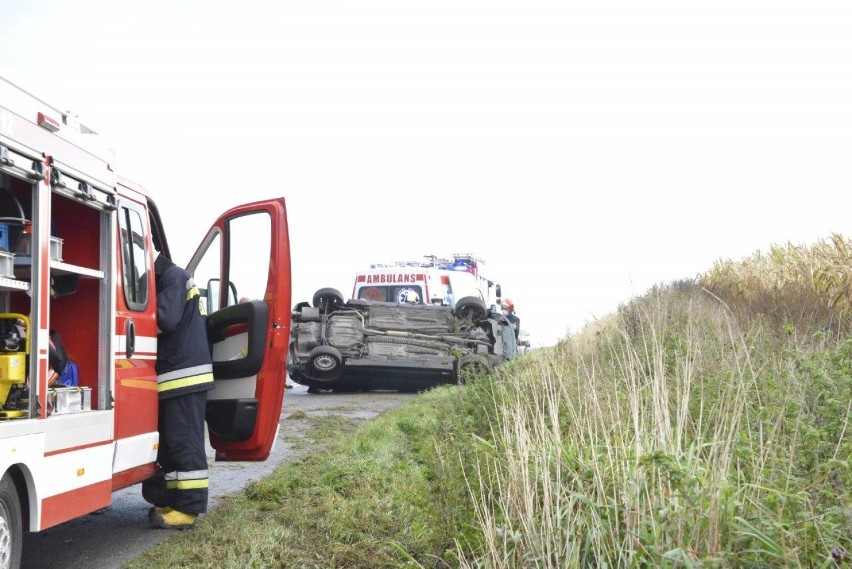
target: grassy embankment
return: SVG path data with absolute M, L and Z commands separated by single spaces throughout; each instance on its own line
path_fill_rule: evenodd
M 326 449 L 289 464 L 204 518 L 195 530 L 178 534 L 136 562 L 133 567 L 767 567 L 850 567 L 852 554 L 852 241 L 837 236 L 811 247 L 780 246 L 741 262 L 720 262 L 696 279 L 660 286 L 622 305 L 617 313 L 552 347 L 531 352 L 503 367 L 496 379 L 476 378 L 464 386 L 437 389 L 358 428 L 325 429 Z

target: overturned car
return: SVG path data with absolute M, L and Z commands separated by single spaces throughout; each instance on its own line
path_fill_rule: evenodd
M 494 308 L 488 308 L 480 297 L 465 297 L 456 302 L 454 306 L 400 303 L 353 299 L 345 302 L 339 290 L 327 288 L 317 291 L 311 304 L 303 302 L 294 306 L 287 368 L 290 378 L 297 383 L 308 386 L 309 390 L 358 391 L 381 390 L 419 391 L 441 384 L 464 382 L 470 372 L 487 371 L 516 356 L 517 343 L 513 327 L 503 314 Z

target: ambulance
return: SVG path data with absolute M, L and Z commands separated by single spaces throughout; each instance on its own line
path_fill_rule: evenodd
M 479 298 L 486 306 L 499 305 L 500 299 L 500 285 L 482 276 L 480 271 L 485 261 L 469 253 L 457 253 L 447 258 L 440 258 L 433 255 L 426 256 L 420 261 L 405 261 L 372 265 L 370 269 L 356 273 L 352 296 L 355 299 L 389 302 L 442 305 L 454 307 L 457 300 L 469 297 Z
M 111 493 L 157 476 L 158 406 L 156 371 L 157 335 L 154 260 L 159 253 L 172 257 L 158 207 L 144 187 L 116 173 L 113 155 L 97 134 L 70 113 L 61 111 L 0 77 L 0 566 L 20 566 L 23 532 L 38 532 L 111 505 Z M 217 461 L 263 461 L 270 455 L 277 434 L 284 393 L 291 310 L 289 242 L 285 199 L 276 198 L 233 207 L 214 222 L 187 266 L 200 290 L 208 316 L 208 338 L 214 362 L 215 389 L 208 393 L 207 428 Z M 172 191 L 199 191 L 195 188 L 168 188 Z

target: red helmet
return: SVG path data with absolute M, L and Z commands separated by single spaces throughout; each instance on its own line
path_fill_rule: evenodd
M 510 311 L 514 311 L 515 308 L 512 300 L 508 298 L 504 299 L 501 304 L 501 307 L 509 310 Z

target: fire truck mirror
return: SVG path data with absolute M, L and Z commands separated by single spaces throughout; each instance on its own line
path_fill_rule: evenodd
M 220 279 L 216 278 L 208 280 L 206 289 L 200 291 L 205 300 L 208 314 L 216 311 L 220 307 L 221 293 Z M 232 281 L 228 285 L 227 296 L 224 306 L 236 305 L 238 296 L 236 288 Z
M 207 314 L 213 312 L 215 307 L 219 306 L 220 290 L 220 279 L 209 279 L 206 288 L 201 292 L 206 301 Z

